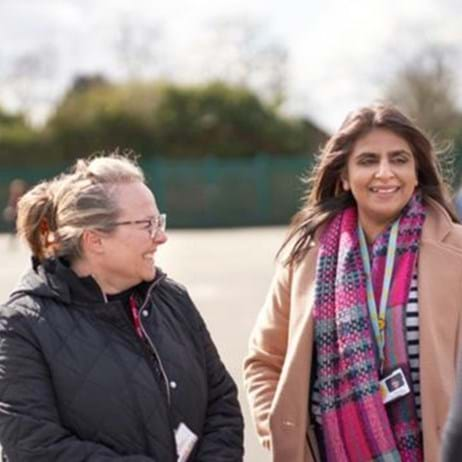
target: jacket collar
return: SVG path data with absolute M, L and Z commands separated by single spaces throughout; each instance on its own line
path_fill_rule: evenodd
M 52 298 L 66 304 L 93 305 L 107 305 L 107 302 L 101 289 L 94 278 L 90 276 L 81 278 L 76 275 L 66 263 L 66 262 L 60 259 L 51 258 L 40 263 L 33 259 L 32 264 L 33 268 L 24 275 L 19 285 L 10 296 L 11 297 L 26 293 L 32 294 L 48 298 Z M 153 281 L 143 282 L 134 288 L 141 295 L 147 292 L 150 287 L 162 281 L 167 276 L 157 267 L 156 276 Z

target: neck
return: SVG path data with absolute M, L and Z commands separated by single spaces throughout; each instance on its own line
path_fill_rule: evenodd
M 89 263 L 83 260 L 76 260 L 72 262 L 70 266 L 73 271 L 80 277 L 86 277 L 91 275 L 92 273 L 91 268 Z
M 367 243 L 370 245 L 374 242 L 377 237 L 382 233 L 386 226 L 375 226 L 365 225 L 361 222 L 361 226 L 364 232 L 366 239 Z
M 80 277 L 86 277 L 91 276 L 97 283 L 101 290 L 103 294 L 107 294 L 109 295 L 118 293 L 128 288 L 129 287 L 120 287 L 116 284 L 111 283 L 104 278 L 96 268 L 88 261 L 80 259 L 76 261 L 71 264 L 71 269 Z
M 391 223 L 395 221 L 395 218 L 390 219 L 382 221 L 378 220 L 372 220 L 363 216 L 359 215 L 359 222 L 363 230 L 368 244 L 371 245 L 375 240 Z

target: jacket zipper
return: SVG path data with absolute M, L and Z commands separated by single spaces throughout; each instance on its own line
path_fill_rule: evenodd
M 144 301 L 138 310 L 138 313 L 140 322 L 140 326 L 144 335 L 148 342 L 157 361 L 162 375 L 164 380 L 166 391 L 167 396 L 167 400 L 169 407 L 171 404 L 171 397 L 169 384 L 169 380 L 157 349 L 154 343 L 151 339 L 146 330 L 143 324 L 141 313 L 147 304 L 150 297 L 151 293 L 155 286 L 163 280 L 166 276 L 161 276 L 158 280 L 153 283 L 149 288 Z
M 140 322 L 140 326 L 144 335 L 147 340 L 158 363 L 162 376 L 164 380 L 167 398 L 168 405 L 171 406 L 171 397 L 168 377 L 159 355 L 158 351 L 143 325 L 142 320 L 141 312 L 147 304 L 151 293 L 154 288 L 166 277 L 165 274 L 161 274 L 161 276 L 157 280 L 153 282 L 149 288 L 146 296 L 144 301 L 141 306 L 138 310 L 138 314 Z M 106 295 L 102 289 L 100 289 L 102 294 L 103 299 L 107 304 L 108 300 Z
M 162 275 L 149 287 L 144 301 L 138 310 L 138 315 L 142 331 L 149 343 L 158 363 L 161 372 L 164 379 L 167 397 L 168 406 L 170 409 L 171 403 L 171 396 L 169 382 L 166 372 L 159 355 L 158 351 L 143 325 L 142 319 L 141 312 L 147 304 L 149 300 L 152 291 L 158 283 L 159 284 L 166 276 Z M 174 432 L 171 417 L 169 412 L 168 417 L 170 425 L 171 433 L 171 440 L 172 444 L 175 449 L 175 454 L 177 457 L 177 445 Z
M 172 406 L 171 405 L 171 397 L 168 377 L 166 373 L 165 369 L 161 361 L 158 351 L 143 325 L 142 320 L 141 312 L 147 304 L 149 300 L 152 291 L 160 282 L 166 278 L 166 274 L 162 274 L 157 280 L 152 283 L 148 290 L 144 301 L 141 306 L 138 310 L 138 314 L 140 322 L 140 326 L 144 335 L 148 342 L 157 361 L 163 378 L 165 383 L 168 407 Z M 176 448 L 176 442 L 173 430 L 171 432 L 171 437 L 172 443 L 174 448 Z M 100 288 L 103 299 L 106 304 L 108 301 L 107 297 L 103 290 Z M 170 428 L 173 429 L 173 427 L 170 416 L 169 414 L 168 417 L 170 424 Z M 176 449 L 175 452 L 176 455 Z

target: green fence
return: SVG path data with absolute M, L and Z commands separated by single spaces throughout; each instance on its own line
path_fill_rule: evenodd
M 141 162 L 149 184 L 156 196 L 159 208 L 168 213 L 168 227 L 190 228 L 274 225 L 287 223 L 299 206 L 304 187 L 300 178 L 310 169 L 310 156 L 286 157 L 278 157 L 261 154 L 252 159 L 220 159 L 212 157 L 198 160 L 173 160 L 157 159 Z M 14 178 L 22 178 L 31 185 L 45 178 L 49 178 L 65 168 L 65 165 L 54 168 L 40 170 L 24 169 L 5 170 L 0 171 L 0 199 L 3 208 L 6 203 L 8 184 Z M 5 229 L 4 221 L 1 226 Z

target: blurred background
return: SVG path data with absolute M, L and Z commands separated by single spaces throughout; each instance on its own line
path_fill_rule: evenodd
M 74 159 L 100 150 L 133 149 L 139 154 L 161 208 L 168 210 L 170 226 L 190 228 L 285 224 L 298 206 L 303 186 L 299 179 L 311 166 L 314 154 L 350 110 L 377 100 L 393 100 L 429 132 L 445 151 L 460 152 L 462 143 L 462 4 L 459 0 L 357 1 L 245 0 L 168 0 L 109 0 L 41 0 L 0 0 L 0 149 L 0 203 L 8 202 L 8 184 L 17 177 L 31 184 L 68 166 Z M 462 162 L 457 154 L 446 166 L 453 186 L 458 186 Z
M 444 154 L 444 171 L 456 194 L 462 172 L 462 3 L 458 0 L 352 1 L 268 0 L 136 0 L 129 2 L 118 0 L 0 0 L 0 205 L 2 212 L 0 231 L 12 231 L 16 200 L 29 186 L 70 166 L 76 158 L 117 148 L 136 150 L 161 209 L 168 212 L 170 228 L 175 228 L 165 254 L 166 270 L 190 286 L 236 379 L 240 383 L 240 365 L 248 336 L 270 278 L 274 255 L 284 235 L 284 228 L 299 205 L 305 187 L 302 181 L 320 147 L 351 110 L 378 100 L 392 100 L 429 133 Z M 18 268 L 24 266 L 26 251 L 5 237 L 1 245 Z M 249 462 L 262 461 L 246 410 Z M 11 267 L 0 286 L 4 297 L 13 284 Z M 233 318 L 235 330 L 226 324 Z

